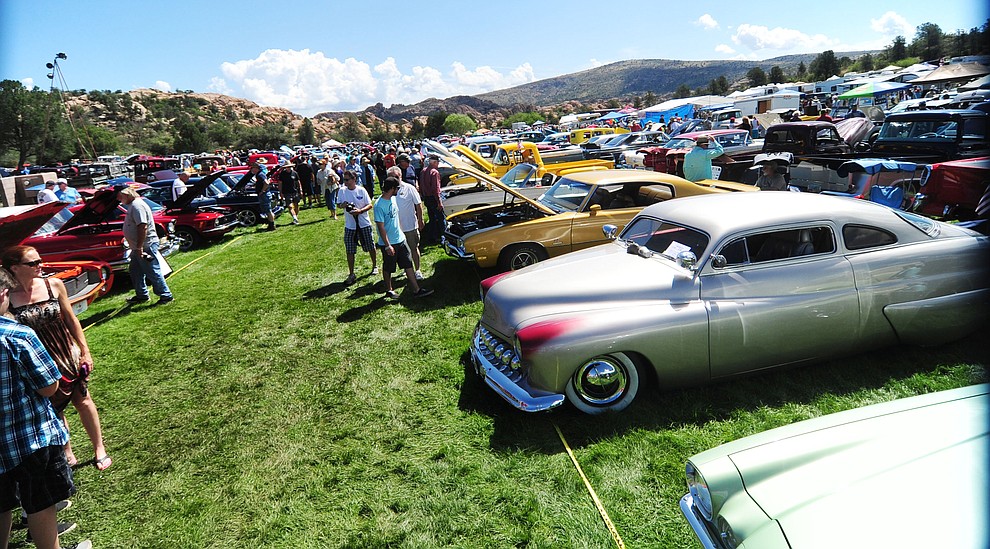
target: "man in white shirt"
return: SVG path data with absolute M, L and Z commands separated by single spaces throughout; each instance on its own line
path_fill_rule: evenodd
M 372 229 L 370 217 L 368 213 L 373 207 L 370 197 L 364 187 L 357 185 L 357 177 L 355 173 L 350 171 L 345 171 L 343 177 L 345 188 L 340 190 L 339 195 L 340 202 L 345 208 L 345 216 L 344 241 L 349 273 L 345 283 L 349 285 L 356 281 L 355 268 L 355 259 L 358 242 L 363 250 L 370 254 L 372 263 L 371 275 L 378 275 L 376 247 L 372 234 Z
M 40 204 L 45 204 L 43 203 L 58 201 L 58 199 L 54 191 L 55 185 L 55 181 L 49 180 L 45 182 L 45 188 L 38 193 L 37 198 L 37 202 Z
M 175 201 L 187 190 L 189 178 L 189 173 L 184 172 L 179 174 L 173 182 L 172 187 L 172 201 Z
M 421 254 L 419 249 L 420 239 L 420 231 L 424 228 L 422 200 L 416 187 L 402 180 L 402 169 L 397 166 L 393 166 L 387 169 L 387 177 L 393 177 L 401 181 L 399 188 L 395 196 L 395 200 L 399 214 L 399 224 L 410 250 L 417 280 L 424 280 L 420 268 Z

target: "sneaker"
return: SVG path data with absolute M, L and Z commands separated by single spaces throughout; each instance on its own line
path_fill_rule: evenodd
M 77 523 L 57 522 L 57 528 L 58 530 L 57 535 L 60 536 L 63 534 L 73 531 L 77 528 Z M 29 530 L 26 539 L 26 543 L 33 543 L 31 535 Z
M 170 296 L 163 296 L 159 298 L 160 299 L 156 302 L 156 306 L 159 306 L 166 305 L 174 301 L 174 297 Z
M 290 222 L 294 225 L 298 225 L 299 223 L 299 222 L 298 218 L 293 218 L 292 222 Z
M 352 273 L 348 275 L 348 276 L 345 280 L 345 284 L 350 285 L 350 284 L 354 284 L 356 281 L 356 276 Z
M 390 290 L 385 292 L 385 298 L 395 300 L 399 299 L 399 297 L 398 293 L 393 290 Z
M 424 280 L 424 276 L 419 270 L 415 271 L 415 279 L 419 281 Z
M 379 274 L 379 271 L 377 267 L 374 267 L 371 271 L 371 275 L 374 276 Z
M 429 289 L 421 287 L 420 289 L 413 294 L 416 298 L 424 297 L 428 296 L 434 293 L 434 290 Z
M 144 296 L 139 296 L 135 295 L 125 300 L 129 304 L 136 304 L 145 303 L 150 301 L 150 297 L 146 295 Z
M 87 539 L 76 544 L 66 545 L 62 545 L 63 549 L 92 549 L 93 546 L 91 540 Z

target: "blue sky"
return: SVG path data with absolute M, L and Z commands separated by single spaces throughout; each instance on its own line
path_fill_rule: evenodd
M 795 1 L 715 1 L 671 2 L 628 0 L 622 2 L 513 0 L 496 2 L 446 1 L 306 2 L 240 1 L 0 0 L 0 77 L 49 88 L 46 65 L 61 51 L 69 57 L 59 63 L 68 89 L 125 91 L 138 88 L 219 92 L 308 115 L 330 110 L 353 111 L 375 104 L 414 103 L 430 97 L 475 94 L 578 71 L 621 60 L 647 58 L 691 60 L 722 59 L 765 60 L 779 55 L 884 48 L 899 34 L 913 40 L 918 25 L 931 21 L 947 33 L 981 26 L 989 17 L 986 1 L 952 0 L 913 2 L 870 2 L 843 0 L 813 3 L 810 9 Z

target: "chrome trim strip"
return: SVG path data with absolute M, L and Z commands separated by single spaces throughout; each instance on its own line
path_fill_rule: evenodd
M 686 519 L 702 545 L 706 549 L 722 549 L 722 545 L 716 539 L 711 537 L 711 533 L 707 527 L 705 521 L 695 513 L 694 508 L 693 499 L 690 493 L 686 493 L 680 500 L 679 505 L 683 515 Z

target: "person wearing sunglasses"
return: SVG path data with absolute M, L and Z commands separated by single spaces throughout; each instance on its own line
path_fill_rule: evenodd
M 76 409 L 93 447 L 95 465 L 101 472 L 113 464 L 104 445 L 98 411 L 88 389 L 89 375 L 93 367 L 93 360 L 81 324 L 72 309 L 64 284 L 57 277 L 43 277 L 42 261 L 36 249 L 29 246 L 15 246 L 6 251 L 0 261 L 3 267 L 12 274 L 17 283 L 10 293 L 10 312 L 18 322 L 34 329 L 45 348 L 53 358 L 61 375 L 58 389 L 50 398 L 54 410 L 64 422 L 66 406 L 71 402 Z M 69 465 L 73 466 L 78 462 L 68 441 L 64 450 Z

